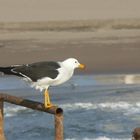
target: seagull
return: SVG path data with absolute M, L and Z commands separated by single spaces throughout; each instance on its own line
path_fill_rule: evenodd
M 44 107 L 46 108 L 50 108 L 54 106 L 56 106 L 51 103 L 49 94 L 48 89 L 51 86 L 56 86 L 66 82 L 67 81 L 73 76 L 74 72 L 75 69 L 78 68 L 84 69 L 85 67 L 85 65 L 84 64 L 80 64 L 77 59 L 73 58 L 69 58 L 61 62 L 49 61 L 37 62 L 30 64 L 18 65 L 14 65 L 7 67 L 0 67 L 0 72 L 1 72 L 7 75 L 12 75 L 17 76 L 23 78 L 23 80 L 25 80 L 30 83 L 31 87 L 33 87 L 42 91 L 44 90 Z

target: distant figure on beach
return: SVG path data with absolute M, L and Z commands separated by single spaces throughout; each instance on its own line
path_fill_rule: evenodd
M 134 82 L 135 75 L 126 75 L 124 78 L 125 85 L 126 84 L 134 84 L 135 80 Z
M 79 68 L 83 69 L 85 67 L 84 65 L 79 63 L 77 59 L 73 58 L 68 58 L 62 62 L 46 61 L 42 62 L 38 62 L 30 64 L 22 65 L 15 65 L 7 67 L 0 67 L 0 71 L 8 75 L 14 75 L 22 78 L 31 84 L 31 86 L 41 90 L 41 91 L 45 89 L 44 96 L 45 100 L 44 104 L 45 106 L 45 108 L 49 108 L 53 106 L 55 106 L 51 103 L 48 91 L 49 86 L 54 86 L 59 85 L 67 81 L 68 80 L 73 76 L 75 68 Z

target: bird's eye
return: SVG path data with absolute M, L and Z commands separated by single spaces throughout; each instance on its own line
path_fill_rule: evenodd
M 77 63 L 77 61 L 74 62 Z

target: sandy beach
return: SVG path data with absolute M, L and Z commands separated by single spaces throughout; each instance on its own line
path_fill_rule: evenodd
M 74 30 L 54 31 L 40 31 L 36 30 L 28 31 L 17 31 L 1 30 L 0 39 L 0 66 L 6 66 L 16 64 L 24 64 L 39 61 L 57 60 L 60 61 L 69 57 L 74 57 L 78 59 L 82 63 L 86 64 L 86 70 L 81 73 L 85 73 L 127 73 L 139 73 L 140 69 L 140 29 L 122 29 L 118 30 L 106 29 L 99 29 L 94 31 L 87 30 L 83 31 L 84 30 L 78 31 Z
M 82 63 L 86 64 L 86 70 L 81 73 L 139 73 L 140 69 L 140 16 L 139 0 L 109 0 L 105 2 L 102 0 L 86 0 L 88 1 L 74 0 L 69 1 L 61 0 L 57 1 L 51 0 L 42 0 L 38 1 L 30 0 L 31 1 L 25 0 L 21 1 L 17 0 L 9 1 L 1 1 L 0 10 L 0 66 L 6 66 L 16 64 L 22 64 L 40 61 L 56 60 L 60 61 L 69 57 L 75 57 Z

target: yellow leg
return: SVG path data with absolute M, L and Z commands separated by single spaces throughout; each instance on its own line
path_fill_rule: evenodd
M 53 106 L 50 101 L 50 99 L 49 95 L 48 90 L 45 90 L 44 97 L 45 97 L 45 101 L 44 102 L 45 108 L 49 108 Z

